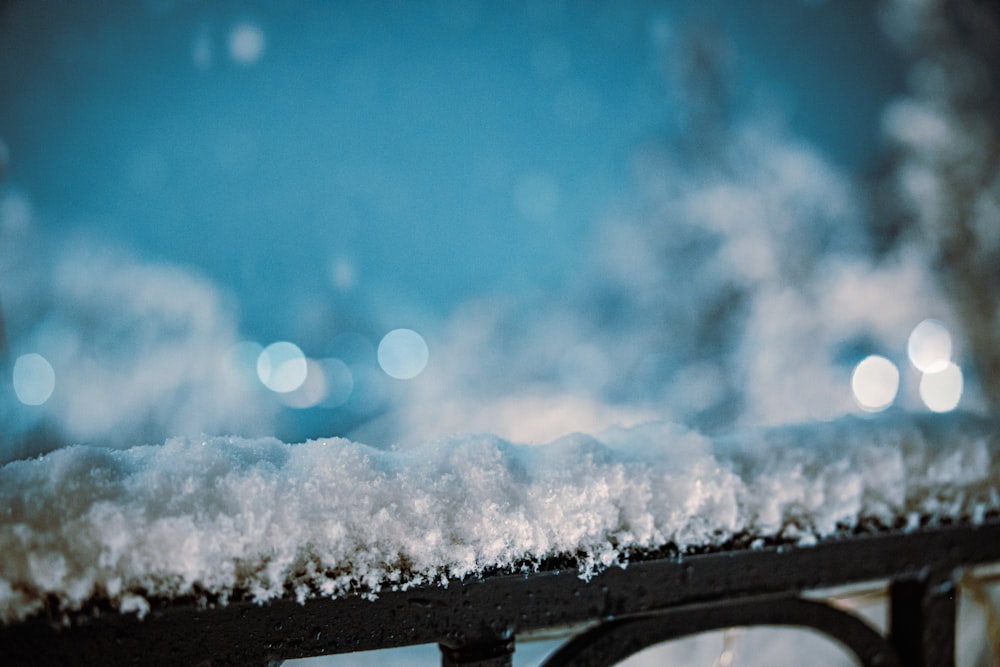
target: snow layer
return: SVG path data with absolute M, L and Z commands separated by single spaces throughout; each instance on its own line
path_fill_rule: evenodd
M 338 438 L 288 445 L 273 439 L 172 439 L 162 445 L 117 450 L 78 445 L 0 467 L 0 621 L 13 622 L 43 610 L 46 598 L 58 600 L 61 610 L 76 610 L 95 598 L 108 599 L 118 610 L 145 613 L 149 597 L 196 596 L 224 602 L 237 592 L 261 601 L 291 593 L 301 600 L 313 595 L 377 594 L 380 590 L 474 575 L 490 568 L 523 567 L 555 555 L 577 558 L 583 577 L 625 560 L 637 550 L 669 546 L 682 550 L 722 544 L 734 538 L 789 538 L 803 544 L 867 523 L 896 526 L 963 517 L 976 521 L 1000 509 L 1000 444 L 998 423 L 970 417 L 896 417 L 868 420 L 852 418 L 806 426 L 774 428 L 713 440 L 664 422 L 608 431 L 596 437 L 576 433 L 541 446 L 518 445 L 484 434 L 386 451 Z

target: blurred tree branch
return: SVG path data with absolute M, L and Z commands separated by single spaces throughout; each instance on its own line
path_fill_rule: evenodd
M 887 30 L 910 61 L 910 98 L 896 104 L 888 113 L 886 125 L 892 152 L 887 184 L 893 210 L 882 211 L 883 215 L 902 216 L 929 251 L 946 289 L 953 296 L 983 393 L 991 409 L 1000 409 L 1000 307 L 995 294 L 1000 282 L 1000 3 L 987 0 L 933 0 L 921 4 L 894 0 L 883 6 Z

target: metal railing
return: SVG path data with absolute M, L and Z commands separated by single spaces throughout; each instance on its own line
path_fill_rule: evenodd
M 962 524 L 927 527 L 915 530 L 861 533 L 825 540 L 813 546 L 772 545 L 757 549 L 742 546 L 691 555 L 665 553 L 636 556 L 626 569 L 613 567 L 585 582 L 573 565 L 557 565 L 526 573 L 505 573 L 381 594 L 374 602 L 358 596 L 337 599 L 315 598 L 300 604 L 289 598 L 259 605 L 245 599 L 213 608 L 188 600 L 160 601 L 142 621 L 133 614 L 119 614 L 98 605 L 68 617 L 53 608 L 46 616 L 0 628 L 0 655 L 5 665 L 278 665 L 285 659 L 432 643 L 441 645 L 442 666 L 500 667 L 510 665 L 517 634 L 576 628 L 576 634 L 544 662 L 546 667 L 612 665 L 652 645 L 693 634 L 729 627 L 771 625 L 810 628 L 842 644 L 863 666 L 941 667 L 954 665 L 958 584 L 964 570 L 1000 560 L 1000 518 L 992 517 L 980 525 Z M 888 582 L 888 632 L 884 634 L 842 606 L 809 596 L 810 591 L 878 580 Z

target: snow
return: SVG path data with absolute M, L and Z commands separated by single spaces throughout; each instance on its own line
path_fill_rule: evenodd
M 0 471 L 0 621 L 17 622 L 43 610 L 47 600 L 57 600 L 61 611 L 77 610 L 93 599 L 105 599 L 122 612 L 146 613 L 152 598 L 188 596 L 224 603 L 235 595 L 248 595 L 259 602 L 290 594 L 302 601 L 312 596 L 378 595 L 381 591 L 417 585 L 446 585 L 450 579 L 480 575 L 494 569 L 531 569 L 548 556 L 575 557 L 582 577 L 619 564 L 645 549 L 672 546 L 679 550 L 779 538 L 804 545 L 864 525 L 909 527 L 957 518 L 979 521 L 1000 509 L 1000 449 L 995 422 L 961 415 L 915 417 L 891 414 L 869 419 L 851 417 L 826 423 L 755 430 L 713 439 L 662 421 L 607 430 L 596 436 L 572 434 L 543 445 L 520 445 L 489 435 L 466 436 L 385 450 L 335 437 L 288 445 L 275 439 L 174 438 L 163 443 L 116 450 L 83 445 L 61 449 L 35 459 L 9 462 Z

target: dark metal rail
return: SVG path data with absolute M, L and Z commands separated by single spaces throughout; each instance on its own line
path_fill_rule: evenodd
M 162 603 L 140 621 L 133 615 L 89 612 L 75 616 L 67 627 L 56 619 L 40 618 L 0 628 L 0 663 L 7 665 L 277 665 L 284 659 L 430 643 L 441 645 L 443 666 L 510 666 L 516 634 L 590 624 L 546 661 L 547 667 L 570 665 L 611 665 L 649 646 L 683 636 L 730 626 L 777 625 L 812 628 L 841 643 L 865 666 L 941 667 L 954 665 L 957 582 L 963 568 L 1000 561 L 1000 520 L 992 519 L 979 526 L 957 525 L 833 538 L 810 547 L 772 546 L 757 550 L 742 548 L 695 555 L 652 558 L 633 562 L 625 569 L 613 568 L 585 582 L 574 568 L 500 575 L 382 594 L 375 602 L 356 597 L 311 600 L 303 604 L 284 599 L 260 605 L 244 601 L 206 610 L 193 603 Z M 827 603 L 801 596 L 811 590 L 877 580 L 889 582 L 889 636 L 884 636 L 860 618 Z

